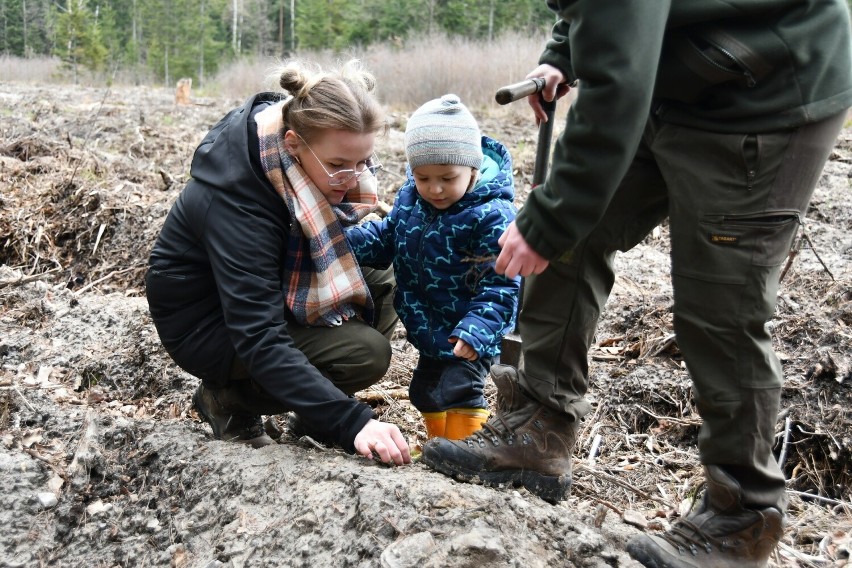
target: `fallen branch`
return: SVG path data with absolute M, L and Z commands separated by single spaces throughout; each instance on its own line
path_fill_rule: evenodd
M 97 285 L 113 277 L 139 268 L 144 263 L 140 262 L 130 267 L 114 271 L 106 275 L 99 279 L 94 281 L 87 285 L 73 292 L 75 295 L 79 295 Z
M 688 419 L 665 416 L 658 415 L 642 405 L 635 405 L 639 410 L 659 421 L 663 421 L 686 426 L 700 426 L 703 422 L 699 419 Z
M 42 279 L 48 275 L 55 272 L 59 270 L 58 268 L 54 268 L 47 271 L 38 274 L 20 278 L 12 280 L 0 281 L 0 289 L 1 289 L 7 286 L 18 285 L 24 284 Z
M 846 507 L 848 505 L 844 502 L 834 499 L 818 495 L 805 492 L 797 491 L 798 490 L 787 489 L 785 492 L 789 494 L 795 495 L 801 498 L 808 498 L 827 503 L 834 505 L 838 505 Z
M 408 389 L 402 388 L 397 389 L 385 390 L 371 390 L 359 393 L 356 397 L 360 400 L 367 403 L 372 403 L 382 402 L 390 400 L 409 400 Z
M 784 464 L 786 460 L 790 438 L 790 434 L 792 422 L 792 420 L 789 415 L 785 419 L 785 424 L 784 433 L 781 451 L 778 460 L 778 465 L 783 469 Z
M 663 505 L 671 509 L 675 509 L 676 507 L 664 499 L 656 497 L 616 477 L 603 472 L 586 464 L 577 462 L 574 467 L 575 471 L 586 471 L 591 475 L 613 484 L 617 485 L 634 493 L 648 500 L 654 501 Z

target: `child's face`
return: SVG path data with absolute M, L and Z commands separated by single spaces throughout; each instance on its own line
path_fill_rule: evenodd
M 475 179 L 475 170 L 469 166 L 447 165 L 425 165 L 417 167 L 412 171 L 418 194 L 437 209 L 443 210 L 448 208 L 461 199 L 471 187 Z

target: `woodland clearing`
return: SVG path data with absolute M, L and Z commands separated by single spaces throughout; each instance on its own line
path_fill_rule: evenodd
M 394 468 L 282 435 L 278 444 L 259 450 L 214 440 L 189 402 L 198 381 L 175 366 L 160 345 L 146 308 L 143 278 L 147 256 L 169 208 L 188 177 L 192 151 L 210 126 L 240 100 L 199 100 L 178 107 L 171 91 L 139 87 L 102 89 L 3 83 L 0 92 L 0 481 L 0 566 L 364 566 L 402 567 L 477 566 L 638 566 L 622 549 L 636 531 L 665 529 L 688 507 L 703 478 L 694 450 L 700 421 L 672 332 L 667 228 L 663 225 L 632 251 L 617 256 L 619 275 L 591 351 L 591 414 L 584 420 L 577 447 L 574 485 L 569 500 L 553 506 L 520 489 L 495 489 L 455 482 L 419 464 Z M 786 378 L 775 448 L 787 476 L 791 502 L 786 533 L 771 566 L 846 566 L 852 551 L 852 259 L 852 129 L 843 131 L 809 208 L 805 232 L 785 269 L 772 329 Z M 391 369 L 383 381 L 358 395 L 414 442 L 426 435 L 405 393 L 416 355 L 399 331 Z M 514 155 L 519 207 L 530 190 L 537 134 L 531 117 L 484 109 L 478 113 L 484 133 L 503 141 Z M 388 203 L 404 169 L 401 111 L 378 151 L 387 171 L 380 184 Z M 269 429 L 283 431 L 282 420 L 270 417 Z

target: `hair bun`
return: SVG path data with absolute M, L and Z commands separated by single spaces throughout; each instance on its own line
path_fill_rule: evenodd
M 282 89 L 293 95 L 297 95 L 307 84 L 309 80 L 305 71 L 298 63 L 292 62 L 283 67 L 279 77 L 279 83 Z

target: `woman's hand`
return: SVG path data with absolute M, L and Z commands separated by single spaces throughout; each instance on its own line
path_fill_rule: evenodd
M 456 337 L 450 337 L 449 342 L 455 344 L 453 352 L 456 357 L 462 358 L 470 361 L 474 361 L 478 359 L 478 354 L 472 347 L 463 340 Z
M 407 442 L 396 425 L 391 424 L 371 419 L 355 437 L 354 444 L 356 451 L 364 457 L 371 458 L 376 454 L 382 462 L 400 465 L 412 463 Z
M 541 94 L 546 101 L 553 101 L 567 94 L 570 90 L 570 86 L 566 83 L 566 79 L 563 73 L 557 68 L 548 64 L 541 64 L 526 76 L 526 79 L 537 78 L 545 78 L 545 86 Z M 537 125 L 547 121 L 547 114 L 543 108 L 538 94 L 533 94 L 528 97 L 528 103 L 533 109 Z
M 502 248 L 495 264 L 495 273 L 504 274 L 509 278 L 513 278 L 519 275 L 525 277 L 531 274 L 539 274 L 547 268 L 549 261 L 540 255 L 531 247 L 527 243 L 513 221 L 497 242 Z

